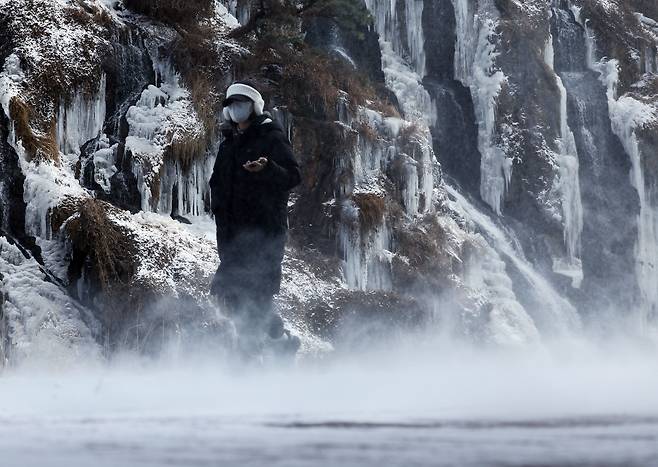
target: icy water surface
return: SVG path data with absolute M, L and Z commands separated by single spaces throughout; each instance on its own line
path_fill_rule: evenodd
M 658 420 L 624 417 L 614 417 L 505 421 L 454 420 L 450 421 L 392 419 L 384 423 L 344 419 L 325 421 L 293 416 L 283 416 L 271 419 L 182 416 L 163 418 L 135 417 L 32 419 L 2 420 L 0 447 L 4 466 L 252 466 L 437 466 L 442 465 L 485 466 L 489 465 L 548 466 L 584 465 L 599 466 L 658 466 Z
M 570 345 L 551 350 L 475 350 L 439 347 L 411 353 L 402 351 L 375 356 L 306 363 L 294 369 L 229 369 L 205 360 L 147 363 L 134 361 L 72 369 L 29 367 L 9 370 L 0 376 L 0 463 L 3 467 L 200 466 L 518 466 L 658 466 L 658 364 L 653 350 L 641 349 L 611 352 Z

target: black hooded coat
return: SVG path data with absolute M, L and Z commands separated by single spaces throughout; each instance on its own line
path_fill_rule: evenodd
M 291 145 L 281 126 L 267 114 L 256 117 L 243 133 L 233 128 L 224 132 L 225 139 L 221 144 L 210 181 L 211 195 L 211 208 L 216 220 L 218 249 L 221 262 L 213 282 L 213 292 L 221 296 L 242 295 L 271 296 L 279 292 L 281 279 L 281 264 L 283 259 L 288 223 L 287 217 L 289 192 L 301 182 L 301 176 L 299 166 L 293 154 Z M 254 161 L 265 156 L 269 161 L 260 172 L 249 172 L 242 166 L 249 161 Z

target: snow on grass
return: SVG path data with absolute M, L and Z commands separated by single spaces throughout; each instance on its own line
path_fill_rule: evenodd
M 161 294 L 176 297 L 189 295 L 201 302 L 208 297 L 210 281 L 218 266 L 219 262 L 215 243 L 204 231 L 201 235 L 196 230 L 166 216 L 148 212 L 142 212 L 135 214 L 119 210 L 108 213 L 110 220 L 127 231 L 137 251 L 136 256 L 137 267 L 134 282 Z
M 6 351 L 12 362 L 35 363 L 42 359 L 47 361 L 49 367 L 72 363 L 82 358 L 90 361 L 100 353 L 89 328 L 83 318 L 94 325 L 92 318 L 59 287 L 51 282 L 35 260 L 27 257 L 4 237 L 0 237 L 0 291 L 5 294 L 4 313 L 7 324 L 7 332 L 10 345 Z
M 82 77 L 92 77 L 99 69 L 101 48 L 109 47 L 109 43 L 104 39 L 103 27 L 90 20 L 86 25 L 76 21 L 72 12 L 81 7 L 68 2 L 13 0 L 7 8 L 7 26 L 14 36 L 17 54 L 29 64 L 29 69 L 40 75 L 50 74 L 53 80 L 52 84 L 58 84 L 64 89 L 72 89 L 75 81 Z M 64 70 L 64 73 L 51 74 L 56 70 Z

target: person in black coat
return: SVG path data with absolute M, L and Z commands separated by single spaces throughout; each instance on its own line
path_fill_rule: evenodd
M 299 340 L 284 329 L 282 320 L 273 310 L 273 296 L 279 292 L 281 280 L 281 264 L 283 259 L 288 226 L 287 216 L 289 192 L 302 181 L 300 171 L 290 143 L 281 126 L 264 109 L 264 102 L 259 92 L 248 83 L 238 82 L 230 86 L 223 104 L 225 121 L 222 127 L 224 139 L 220 146 L 210 182 L 212 211 L 215 217 L 220 265 L 213 281 L 211 292 L 218 297 L 225 311 L 233 320 L 244 350 L 253 351 L 268 336 L 272 339 L 285 340 L 289 349 L 299 347 Z

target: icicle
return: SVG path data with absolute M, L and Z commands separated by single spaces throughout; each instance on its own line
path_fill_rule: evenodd
M 184 216 L 200 216 L 205 214 L 205 201 L 209 195 L 209 187 L 208 183 L 213 170 L 214 158 L 208 154 L 203 158 L 195 159 L 186 170 L 180 161 L 165 160 L 160 182 L 160 194 L 153 211 L 166 215 L 173 214 Z
M 180 77 L 170 62 L 157 60 L 155 53 L 152 58 L 154 64 L 155 82 L 144 89 L 137 103 L 128 109 L 126 117 L 129 127 L 129 131 L 126 141 L 126 151 L 132 155 L 131 169 L 137 180 L 137 187 L 140 194 L 142 210 L 170 214 L 172 207 L 172 189 L 177 186 L 179 190 L 187 190 L 188 176 L 194 179 L 195 169 L 191 169 L 190 174 L 183 174 L 179 161 L 165 161 L 165 152 L 176 142 L 180 142 L 184 145 L 186 141 L 202 138 L 203 126 L 190 100 L 189 91 L 182 86 Z M 199 194 L 194 196 L 195 200 L 187 203 L 191 210 L 196 210 L 190 204 L 199 206 L 198 198 L 206 193 L 199 189 Z M 190 165 L 205 164 L 201 161 L 193 160 Z M 183 202 L 183 198 L 187 199 L 181 191 L 178 202 Z
M 402 20 L 397 14 L 397 0 L 366 0 L 366 6 L 373 16 L 375 21 L 375 26 L 380 36 L 380 40 L 390 44 L 393 53 L 400 57 L 410 56 L 410 68 L 422 79 L 425 75 L 426 68 L 425 43 L 422 21 L 423 9 L 423 0 L 404 0 L 405 16 Z
M 102 74 L 97 93 L 90 100 L 80 92 L 75 93 L 68 105 L 61 102 L 58 110 L 57 119 L 56 137 L 59 150 L 63 155 L 74 154 L 79 155 L 81 146 L 87 142 L 99 136 L 102 132 L 105 118 L 106 108 L 105 100 L 106 94 L 106 75 Z
M 9 345 L 5 352 L 5 357 L 11 357 L 11 363 L 23 363 L 28 360 L 47 362 L 50 368 L 59 364 L 73 364 L 80 361 L 80 354 L 91 361 L 100 357 L 100 352 L 92 334 L 97 325 L 89 313 L 81 307 L 45 273 L 35 259 L 26 257 L 20 249 L 7 241 L 4 237 L 0 237 L 0 288 L 6 295 L 2 309 L 3 319 L 0 319 L 0 340 Z
M 364 234 L 359 225 L 359 213 L 358 208 L 352 201 L 348 200 L 342 204 L 342 209 L 344 221 L 340 226 L 338 238 L 343 256 L 343 273 L 347 287 L 351 289 L 364 291 L 373 290 L 391 290 L 392 286 L 391 275 L 391 266 L 393 254 L 391 252 L 391 232 L 385 221 L 374 229 Z

